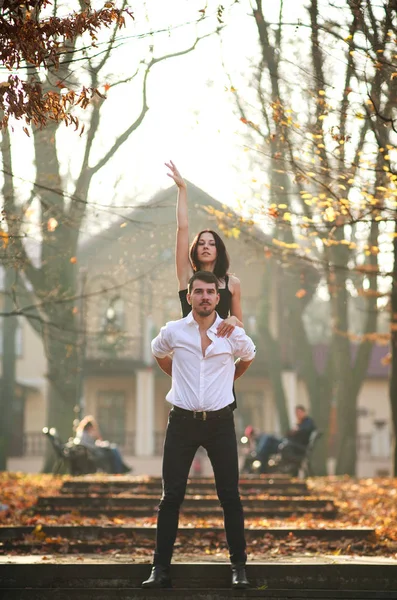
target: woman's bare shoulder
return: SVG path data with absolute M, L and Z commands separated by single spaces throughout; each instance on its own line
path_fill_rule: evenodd
M 235 289 L 239 289 L 241 284 L 239 278 L 233 274 L 228 274 L 229 278 L 229 289 L 233 292 Z

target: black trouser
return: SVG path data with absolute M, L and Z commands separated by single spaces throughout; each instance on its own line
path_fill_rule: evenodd
M 245 563 L 247 557 L 244 530 L 244 516 L 238 488 L 238 463 L 237 444 L 234 426 L 233 413 L 231 409 L 223 412 L 221 416 L 204 420 L 195 419 L 171 410 L 164 445 L 163 468 L 163 495 L 159 506 L 154 564 L 168 567 L 171 562 L 173 548 L 177 533 L 180 507 L 184 498 L 189 471 L 197 449 L 202 446 L 206 449 L 214 471 L 217 494 L 224 512 L 224 523 L 231 563 Z

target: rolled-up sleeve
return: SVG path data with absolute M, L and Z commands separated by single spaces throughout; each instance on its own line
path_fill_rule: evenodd
M 256 352 L 256 348 L 254 343 L 250 337 L 245 333 L 244 329 L 236 327 L 234 331 L 233 340 L 234 352 L 234 356 L 244 361 L 249 361 L 254 359 Z
M 160 333 L 152 340 L 151 345 L 152 352 L 155 357 L 159 358 L 163 358 L 169 355 L 173 352 L 172 343 L 171 332 L 168 324 L 161 328 Z

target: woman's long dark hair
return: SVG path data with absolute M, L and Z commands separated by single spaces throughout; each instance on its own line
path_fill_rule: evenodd
M 224 242 L 216 232 L 212 230 L 206 229 L 196 235 L 190 247 L 190 258 L 194 272 L 201 270 L 197 254 L 198 245 L 200 238 L 203 233 L 210 233 L 214 237 L 217 255 L 215 266 L 213 271 L 217 278 L 220 279 L 225 277 L 229 269 L 230 261 Z

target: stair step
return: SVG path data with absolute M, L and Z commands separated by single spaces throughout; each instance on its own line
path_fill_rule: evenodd
M 140 599 L 149 600 L 177 599 L 188 600 L 230 600 L 231 596 L 235 600 L 243 600 L 251 598 L 266 598 L 270 600 L 395 600 L 397 592 L 376 591 L 312 590 L 305 588 L 301 590 L 274 590 L 252 589 L 240 591 L 228 588 L 222 589 L 195 589 L 183 588 L 168 590 L 147 590 L 134 588 L 119 590 L 111 588 L 97 589 L 76 588 L 71 590 L 44 588 L 38 590 L 20 589 L 4 590 L 1 596 L 2 600 L 136 600 Z
M 42 496 L 38 497 L 36 507 L 38 508 L 50 506 L 55 508 L 59 507 L 86 508 L 98 508 L 98 510 L 110 508 L 121 508 L 123 509 L 143 507 L 154 509 L 158 506 L 160 499 L 160 495 L 151 495 L 95 496 Z M 285 498 L 281 497 L 273 498 L 260 498 L 254 497 L 244 498 L 244 508 L 248 509 L 253 508 L 259 509 L 264 508 L 289 508 L 293 509 L 297 508 L 325 508 L 330 509 L 335 507 L 332 499 L 324 499 L 302 497 L 301 496 Z M 215 508 L 219 506 L 219 500 L 217 496 L 186 496 L 183 502 L 183 507 L 188 508 L 192 507 L 199 508 L 206 507 Z
M 67 554 L 93 554 L 97 552 L 105 552 L 113 550 L 124 553 L 132 553 L 139 549 L 147 548 L 153 551 L 155 541 L 156 531 L 154 527 L 143 527 L 139 528 L 129 527 L 57 526 L 44 526 L 37 530 L 31 527 L 0 527 L 0 553 L 8 553 L 29 554 L 33 552 Z M 372 529 L 332 530 L 296 530 L 280 529 L 246 529 L 246 538 L 249 553 L 251 544 L 257 552 L 274 544 L 274 540 L 314 540 L 325 543 L 328 550 L 337 548 L 336 544 L 354 544 L 366 542 L 375 533 Z M 176 545 L 186 549 L 194 545 L 195 551 L 201 547 L 204 553 L 209 546 L 227 549 L 224 528 L 179 528 Z
M 108 491 L 120 493 L 122 491 L 129 491 L 134 492 L 142 490 L 151 491 L 157 493 L 161 492 L 162 486 L 161 480 L 140 482 L 121 479 L 119 480 L 101 480 L 95 481 L 79 480 L 65 481 L 61 489 L 61 493 L 107 493 Z M 240 481 L 239 485 L 240 493 L 244 494 L 250 491 L 257 492 L 273 493 L 273 490 L 279 490 L 283 493 L 279 495 L 290 493 L 305 494 L 308 490 L 306 482 L 293 480 L 272 480 L 264 481 L 253 480 L 251 481 Z M 202 481 L 190 480 L 187 485 L 187 493 L 194 493 L 197 489 L 199 494 L 204 490 L 208 490 L 214 493 L 216 489 L 214 480 Z
M 94 541 L 124 536 L 133 540 L 141 538 L 148 539 L 155 539 L 156 527 L 119 526 L 79 525 L 61 526 L 43 525 L 38 529 L 34 526 L 11 527 L 7 526 L 0 526 L 0 542 L 22 540 L 27 536 L 36 536 L 38 542 L 46 537 L 51 538 L 60 537 L 71 540 Z M 301 538 L 313 537 L 317 539 L 330 541 L 343 539 L 360 540 L 366 540 L 375 533 L 374 529 L 365 527 L 347 528 L 332 528 L 328 529 L 322 528 L 300 529 L 291 527 L 279 528 L 246 528 L 245 532 L 247 540 L 261 539 L 267 536 L 272 536 L 277 539 L 282 539 L 290 537 Z M 179 527 L 177 536 L 181 538 L 190 537 L 212 537 L 224 534 L 224 529 L 220 527 Z
M 149 485 L 151 486 L 133 484 L 125 485 L 115 485 L 111 484 L 101 485 L 90 484 L 85 486 L 68 485 L 64 484 L 60 490 L 61 494 L 69 495 L 71 494 L 80 496 L 93 494 L 100 495 L 115 495 L 127 493 L 137 495 L 148 495 L 155 494 L 160 497 L 162 490 L 160 485 Z M 265 494 L 273 496 L 300 496 L 309 495 L 309 491 L 306 484 L 275 484 L 250 485 L 240 486 L 239 492 L 242 496 L 258 494 Z M 207 494 L 216 495 L 216 489 L 214 485 L 204 485 L 200 486 L 188 486 L 186 495 L 205 495 Z
M 155 507 L 139 507 L 133 508 L 111 507 L 97 508 L 87 507 L 58 507 L 44 506 L 34 508 L 33 513 L 37 515 L 60 515 L 72 513 L 94 517 L 102 515 L 110 517 L 118 517 L 122 518 L 133 517 L 138 518 L 151 517 L 155 515 L 156 511 Z M 301 507 L 287 508 L 276 507 L 274 508 L 254 508 L 244 507 L 244 514 L 246 518 L 252 518 L 261 517 L 265 518 L 286 517 L 297 515 L 309 515 L 312 517 L 320 517 L 324 519 L 332 519 L 336 517 L 338 511 L 334 508 L 313 508 L 306 506 Z M 199 507 L 195 506 L 187 507 L 182 506 L 181 515 L 192 515 L 198 518 L 209 517 L 219 517 L 223 515 L 222 507 Z
M 180 598 L 183 590 L 202 598 L 201 593 L 209 599 L 223 598 L 226 592 L 230 595 L 230 566 L 225 563 L 174 563 L 170 569 L 175 589 L 168 591 L 151 591 L 139 589 L 142 581 L 148 577 L 150 570 L 150 564 L 123 563 L 98 561 L 97 563 L 85 564 L 74 559 L 74 562 L 54 563 L 47 559 L 46 563 L 29 564 L 26 560 L 15 564 L 0 564 L 0 590 L 14 590 L 14 594 L 28 588 L 33 597 L 39 598 L 38 592 L 47 594 L 47 589 L 53 593 L 63 591 L 59 598 L 68 598 L 74 593 L 74 599 L 91 598 L 119 597 L 154 597 L 158 598 L 165 594 L 172 599 L 174 593 Z M 247 574 L 253 589 L 248 592 L 241 592 L 241 597 L 251 594 L 266 592 L 270 598 L 285 597 L 309 598 L 308 591 L 313 592 L 315 598 L 327 597 L 336 598 L 396 598 L 397 586 L 397 563 L 387 560 L 370 563 L 368 558 L 358 562 L 328 564 L 324 562 L 286 563 L 252 563 L 247 565 Z M 2 591 L 1 598 L 5 600 L 8 596 Z M 15 561 L 21 561 L 21 557 L 17 557 Z

